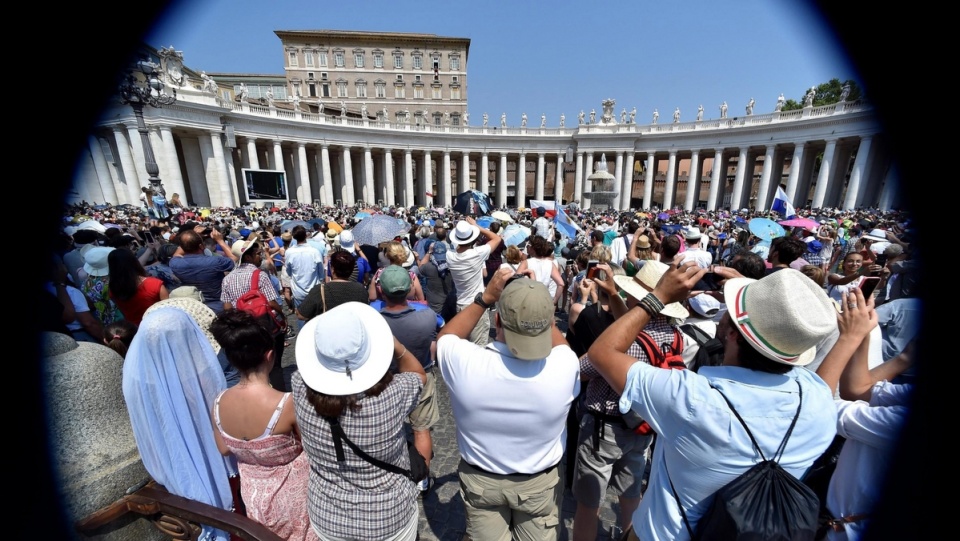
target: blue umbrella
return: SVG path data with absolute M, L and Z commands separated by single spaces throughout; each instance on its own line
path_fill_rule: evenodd
M 362 220 L 371 216 L 369 213 L 365 212 L 359 212 L 354 215 L 354 218 L 358 220 Z
M 311 229 L 314 224 L 326 225 L 327 221 L 322 218 L 314 218 L 306 221 L 311 227 Z
M 478 226 L 489 229 L 490 226 L 494 219 L 490 216 L 483 216 L 475 220 Z
M 308 229 L 312 229 L 312 226 L 306 222 L 301 220 L 286 220 L 281 223 L 281 232 L 291 231 L 295 226 L 299 225 L 303 226 Z
M 751 233 L 762 240 L 768 241 L 785 235 L 785 229 L 774 221 L 766 218 L 754 218 L 749 221 L 748 226 Z
M 531 232 L 529 228 L 516 224 L 509 224 L 503 231 L 502 236 L 505 246 L 513 246 L 518 245 L 526 240 L 530 236 Z
M 391 241 L 396 237 L 404 234 L 409 230 L 409 226 L 405 221 L 383 214 L 378 214 L 369 217 L 360 222 L 352 229 L 355 240 L 362 245 L 368 245 L 375 246 L 383 242 Z

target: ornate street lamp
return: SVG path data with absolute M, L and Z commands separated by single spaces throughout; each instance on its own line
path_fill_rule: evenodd
M 159 170 L 148 135 L 148 131 L 144 120 L 143 109 L 146 104 L 156 108 L 176 103 L 176 89 L 173 90 L 173 95 L 169 95 L 164 92 L 164 83 L 160 80 L 159 67 L 156 63 L 148 60 L 142 60 L 136 63 L 136 69 L 128 71 L 119 88 L 122 103 L 131 105 L 135 115 L 144 153 L 145 166 L 152 189 L 165 196 L 165 192 L 159 174 Z

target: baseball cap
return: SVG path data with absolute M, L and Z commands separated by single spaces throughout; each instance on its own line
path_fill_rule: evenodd
M 391 295 L 402 293 L 405 294 L 411 289 L 412 283 L 409 275 L 409 271 L 397 265 L 390 265 L 384 269 L 379 278 L 379 283 L 384 294 Z
M 552 349 L 552 329 L 554 314 L 554 305 L 546 286 L 538 281 L 523 277 L 514 280 L 508 284 L 501 295 L 498 305 L 498 315 L 504 331 L 505 341 L 510 352 L 514 357 L 524 360 L 539 360 L 547 357 Z

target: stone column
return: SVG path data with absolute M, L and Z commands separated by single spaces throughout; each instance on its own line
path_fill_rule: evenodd
M 254 138 L 247 138 L 246 145 L 247 143 L 247 155 L 249 163 L 249 167 L 252 169 L 259 169 L 260 167 L 259 160 L 257 152 L 256 139 Z
M 192 203 L 198 205 L 209 206 L 211 198 L 205 178 L 206 156 L 201 153 L 202 144 L 200 138 L 181 136 L 180 140 L 181 144 L 184 166 L 189 192 L 189 198 L 183 203 Z
M 496 200 L 495 204 L 499 208 L 506 206 L 507 196 L 507 152 L 500 153 L 500 158 L 497 173 L 496 196 Z
M 397 205 L 397 200 L 395 190 L 395 186 L 394 167 L 392 155 L 392 151 L 388 148 L 384 152 L 384 159 L 383 157 L 384 169 L 385 199 L 385 205 Z
M 615 155 L 615 167 L 614 176 L 615 178 L 613 186 L 617 193 L 610 203 L 611 208 L 617 210 L 621 210 L 623 174 L 622 172 L 623 160 L 623 153 L 618 151 Z
M 145 186 L 149 184 L 149 175 L 146 170 L 146 161 L 142 141 L 138 127 L 135 124 L 131 125 L 126 125 L 130 144 L 130 149 L 134 162 L 135 169 L 138 177 L 138 194 L 143 192 L 139 191 L 140 187 Z M 137 199 L 139 202 L 139 194 Z
M 535 185 L 535 191 L 534 200 L 542 200 L 544 195 L 545 173 L 545 157 L 544 153 L 538 153 L 537 166 Z
M 580 207 L 583 209 L 589 209 L 592 205 L 592 201 L 588 194 L 592 192 L 592 185 L 589 179 L 590 175 L 594 173 L 594 165 L 593 161 L 594 157 L 594 153 L 591 151 L 586 154 L 585 168 L 583 186 L 583 202 Z
M 111 177 L 109 167 L 104 156 L 102 147 L 98 139 L 92 136 L 88 136 L 88 146 L 94 165 L 101 193 L 104 199 L 103 203 L 114 205 L 118 205 L 119 201 L 117 192 Z
M 362 199 L 368 206 L 376 201 L 374 182 L 374 168 L 371 148 L 368 146 L 364 146 L 364 183 L 362 191 Z
M 423 166 L 421 169 L 421 182 L 417 191 L 420 204 L 426 206 L 431 206 L 428 202 L 426 193 L 429 192 L 433 193 L 433 168 L 431 152 L 425 150 L 423 160 Z M 433 204 L 436 204 L 436 197 L 433 198 Z
M 409 148 L 404 151 L 404 169 L 405 173 L 404 178 L 404 206 L 411 207 L 415 205 L 414 194 L 413 163 L 412 152 Z
M 856 207 L 861 195 L 861 182 L 866 177 L 868 160 L 870 159 L 870 153 L 873 135 L 869 135 L 861 138 L 860 144 L 848 184 L 846 193 L 843 204 L 843 210 L 849 210 Z
M 183 177 L 181 172 L 179 159 L 177 153 L 174 136 L 169 126 L 161 126 L 160 130 L 163 152 L 163 158 L 166 162 L 166 176 L 162 180 L 166 188 L 168 200 L 174 192 L 183 196 L 185 193 L 185 186 Z
M 574 190 L 574 199 L 582 208 L 583 202 L 584 179 L 585 177 L 583 170 L 584 152 L 577 152 L 576 157 L 575 183 Z
M 282 151 L 281 141 L 279 138 L 273 140 L 273 159 L 274 169 L 277 170 L 284 171 L 285 173 L 284 159 Z
M 803 206 L 794 204 L 797 193 L 804 155 L 805 142 L 796 142 L 794 145 L 794 151 L 788 175 L 788 179 L 785 189 L 785 193 L 788 200 L 795 206 Z
M 677 174 L 676 162 L 677 150 L 670 150 L 669 155 L 663 206 L 663 211 L 672 208 L 676 190 L 676 178 Z
M 117 191 L 122 204 L 128 203 L 139 207 L 140 183 L 139 178 L 132 154 L 123 129 L 124 125 L 117 125 L 112 127 L 116 143 L 118 156 L 120 161 L 125 186 Z M 138 131 L 135 136 L 139 139 Z
M 321 147 L 321 165 L 322 175 L 320 188 L 322 196 L 325 200 L 321 203 L 333 207 L 335 199 L 333 196 L 333 182 L 331 168 L 329 149 L 329 145 L 323 144 Z
M 307 156 L 306 147 L 305 143 L 299 142 L 296 144 L 299 164 L 299 184 L 297 194 L 298 202 L 311 204 L 313 198 L 310 183 Z
M 742 207 L 744 180 L 747 172 L 748 150 L 745 146 L 739 149 L 739 154 L 735 179 L 730 202 L 730 208 L 734 211 L 738 210 Z
M 229 206 L 233 205 L 234 198 L 228 173 L 221 139 L 221 129 L 210 130 L 209 135 L 215 162 L 215 178 L 217 179 L 220 196 L 218 206 Z
M 238 208 L 241 204 L 239 188 L 237 182 L 237 174 L 234 156 L 234 148 L 225 148 L 224 155 L 227 175 L 234 206 Z
M 883 185 L 881 191 L 878 205 L 881 210 L 888 211 L 897 203 L 897 199 L 899 188 L 897 169 L 895 165 L 891 164 L 888 168 L 884 176 Z
M 517 165 L 515 187 L 516 197 L 516 205 L 518 208 L 522 207 L 526 207 L 526 155 L 522 151 L 519 156 Z
M 215 160 L 213 147 L 210 137 L 204 137 L 200 136 L 197 140 L 199 150 L 202 175 L 202 182 L 208 194 L 208 201 L 207 205 L 214 207 L 220 206 L 224 198 L 221 192 L 221 184 L 218 175 L 218 170 Z
M 707 206 L 707 211 L 714 211 L 718 208 L 720 189 L 726 177 L 721 178 L 724 169 L 723 152 L 723 148 L 715 149 L 712 167 L 711 183 Z
M 774 161 L 775 145 L 766 146 L 764 161 L 757 198 L 756 210 L 763 211 L 768 210 L 768 199 L 773 200 L 769 196 L 771 192 L 771 178 Z
M 481 155 L 480 168 L 478 179 L 479 184 L 477 189 L 484 194 L 489 194 L 489 163 L 488 152 L 484 151 Z
M 626 161 L 624 167 L 623 180 L 621 186 L 621 210 L 629 210 L 631 207 L 633 180 L 633 173 L 635 161 L 635 152 L 632 150 L 626 154 Z
M 826 149 L 824 151 L 818 176 L 812 204 L 812 208 L 822 208 L 830 179 L 830 173 L 835 155 L 837 139 L 827 139 Z
M 444 150 L 442 161 L 443 171 L 442 180 L 439 187 L 439 198 L 440 206 L 450 206 L 452 197 L 451 198 L 450 192 L 452 187 L 451 166 L 450 154 L 449 150 Z
M 456 194 L 451 194 L 451 198 L 470 189 L 470 153 L 465 151 L 462 156 L 462 163 L 458 177 L 458 188 Z
M 341 197 L 345 205 L 350 206 L 355 205 L 353 168 L 350 147 L 342 147 L 343 171 L 342 173 L 343 181 Z
M 694 208 L 698 199 L 700 180 L 700 162 L 699 149 L 693 149 L 690 161 L 690 169 L 688 178 L 684 208 L 687 211 L 692 211 Z
M 846 186 L 847 176 L 847 171 L 852 171 L 852 157 L 854 152 L 853 143 L 848 141 L 843 143 L 838 143 L 832 162 L 832 166 L 829 178 L 831 179 L 827 189 L 827 193 L 823 202 L 823 206 L 830 207 L 840 207 L 842 203 L 841 197 Z
M 555 201 L 559 202 L 562 201 L 564 177 L 563 176 L 563 167 L 565 152 L 562 151 L 557 154 L 557 165 L 555 173 Z
M 644 195 L 643 205 L 645 209 L 651 209 L 653 202 L 654 184 L 655 172 L 654 170 L 656 165 L 654 152 L 649 152 L 647 156 L 645 172 Z

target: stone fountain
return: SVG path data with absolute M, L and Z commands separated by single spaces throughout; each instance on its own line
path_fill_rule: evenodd
M 590 200 L 590 208 L 596 210 L 605 210 L 611 208 L 612 202 L 619 194 L 619 187 L 616 181 L 616 177 L 608 171 L 608 166 L 605 157 L 603 153 L 600 160 L 594 164 L 594 172 L 588 176 L 586 180 L 590 183 L 591 190 L 583 192 L 583 197 Z

